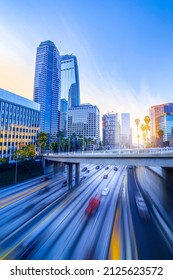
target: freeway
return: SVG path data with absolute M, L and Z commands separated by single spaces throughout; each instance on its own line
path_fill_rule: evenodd
M 169 217 L 165 217 L 164 207 L 160 196 L 157 201 L 157 205 L 161 204 L 164 215 L 158 215 L 153 201 L 148 194 L 148 187 L 146 192 L 143 184 L 139 184 L 140 180 L 145 181 L 141 174 L 145 174 L 146 171 L 144 167 L 140 172 L 131 166 L 123 166 L 84 164 L 81 167 L 80 185 L 76 188 L 74 177 L 72 190 L 68 190 L 66 179 L 66 171 L 59 178 L 51 178 L 45 177 L 30 181 L 25 184 L 4 188 L 0 192 L 1 197 L 0 204 L 0 213 L 1 217 L 0 226 L 0 259 L 45 259 L 49 260 L 54 259 L 173 259 L 172 241 L 167 233 L 172 230 L 169 224 Z M 153 175 L 153 183 L 158 180 L 157 174 Z M 95 200 L 98 204 L 94 204 L 90 202 Z M 165 224 L 165 218 L 167 227 L 164 232 Z

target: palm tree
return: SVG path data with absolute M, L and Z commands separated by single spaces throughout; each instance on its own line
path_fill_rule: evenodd
M 148 137 L 148 133 L 150 130 L 150 126 L 149 125 L 150 121 L 150 117 L 149 116 L 145 116 L 144 118 L 145 126 L 146 135 L 147 145 L 148 147 L 148 142 L 149 138 Z
M 160 129 L 158 132 L 158 135 L 160 139 L 160 145 L 163 146 L 163 139 L 164 131 Z
M 62 140 L 64 136 L 63 132 L 59 130 L 57 133 L 58 143 L 58 152 L 60 153 L 61 148 Z
M 139 139 L 140 135 L 139 137 L 139 131 L 138 126 L 139 128 L 140 119 L 136 118 L 138 119 L 135 119 L 135 123 L 137 127 L 137 132 L 138 146 L 138 150 L 139 148 Z
M 40 152 L 41 154 L 42 150 L 44 150 L 46 146 L 47 136 L 46 132 L 40 132 L 37 136 L 37 144 L 38 144 L 40 148 Z

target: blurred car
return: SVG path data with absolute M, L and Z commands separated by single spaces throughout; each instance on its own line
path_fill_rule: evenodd
M 148 209 L 146 204 L 142 196 L 138 194 L 136 194 L 135 197 L 136 207 L 137 205 L 138 211 L 140 216 L 145 219 L 149 219 L 150 217 Z
M 90 171 L 91 170 L 87 170 L 86 173 L 89 173 Z
M 108 175 L 107 174 L 103 176 L 103 179 L 107 179 L 108 177 Z
M 105 187 L 102 191 L 102 195 L 106 196 L 108 194 L 109 190 L 109 188 Z
M 86 209 L 85 210 L 85 214 L 90 215 L 94 213 L 96 211 L 100 204 L 100 198 L 94 197 L 95 198 L 91 198 Z
M 41 178 L 41 182 L 43 182 L 49 180 L 49 177 L 47 176 L 43 178 Z
M 87 167 L 84 167 L 81 171 L 83 172 L 87 170 Z
M 84 181 L 82 180 L 86 179 L 86 176 L 82 176 L 80 180 L 80 181 Z
M 99 169 L 100 168 L 99 164 L 98 167 L 97 165 L 95 169 Z
M 116 167 L 114 167 L 114 171 L 117 171 L 119 169 Z
M 109 168 L 108 165 L 105 169 L 106 170 L 110 169 Z
M 65 180 L 62 185 L 64 188 L 67 184 L 67 180 Z

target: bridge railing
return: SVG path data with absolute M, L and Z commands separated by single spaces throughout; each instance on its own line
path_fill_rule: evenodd
M 166 154 L 173 153 L 173 147 L 165 147 L 161 148 L 141 148 L 123 149 L 105 150 L 80 151 L 69 152 L 59 153 L 47 153 L 43 154 L 43 156 L 54 155 L 83 155 L 102 154 L 107 154 L 105 153 L 112 154 L 149 154 Z

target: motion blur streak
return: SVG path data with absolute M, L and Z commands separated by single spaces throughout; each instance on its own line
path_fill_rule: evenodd
M 110 245 L 109 255 L 109 259 L 112 260 L 120 260 L 121 258 L 120 241 L 120 210 L 121 209 L 117 208 L 115 219 L 115 220 L 112 233 Z

